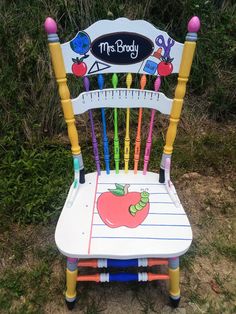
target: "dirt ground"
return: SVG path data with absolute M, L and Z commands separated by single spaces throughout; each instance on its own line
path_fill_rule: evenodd
M 73 313 L 103 313 L 107 314 L 142 313 L 236 313 L 236 296 L 235 239 L 235 192 L 234 187 L 230 185 L 231 180 L 214 177 L 206 177 L 196 173 L 186 173 L 176 183 L 180 198 L 188 214 L 193 230 L 194 239 L 190 250 L 181 260 L 181 291 L 182 297 L 179 309 L 173 310 L 168 306 L 168 290 L 164 282 L 156 282 L 139 284 L 135 283 L 104 284 L 82 283 L 78 286 L 78 302 Z M 14 232 L 7 231 L 2 235 L 3 251 L 1 258 L 1 268 L 2 284 L 0 284 L 0 294 L 3 304 L 1 313 L 68 313 L 67 309 L 64 303 L 64 274 L 65 260 L 55 248 L 54 237 L 55 223 L 49 226 L 24 227 L 14 226 Z M 13 280 L 13 284 L 9 284 L 9 280 Z

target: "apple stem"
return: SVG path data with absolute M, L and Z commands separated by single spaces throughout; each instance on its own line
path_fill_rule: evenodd
M 125 184 L 124 189 L 124 195 L 128 194 L 128 189 L 130 186 L 130 184 Z
M 135 205 L 131 205 L 129 209 L 131 215 L 135 216 L 136 213 L 141 210 L 146 206 L 149 201 L 149 193 L 145 191 L 143 192 L 141 192 L 141 198 L 139 202 Z

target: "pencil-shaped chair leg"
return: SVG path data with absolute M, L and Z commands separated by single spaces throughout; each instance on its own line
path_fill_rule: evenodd
M 179 283 L 180 279 L 179 264 L 179 257 L 174 257 L 176 258 L 170 258 L 169 261 L 169 293 L 171 305 L 176 308 L 177 307 L 178 307 L 180 300 L 180 288 Z
M 74 258 L 69 258 L 68 256 L 67 260 L 66 279 L 66 294 L 65 292 L 66 303 L 69 310 L 72 310 L 74 307 L 76 299 L 76 289 L 78 270 L 77 266 L 78 262 L 78 259 Z

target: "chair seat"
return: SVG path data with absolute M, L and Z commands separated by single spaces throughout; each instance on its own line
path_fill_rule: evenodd
M 166 189 L 165 184 L 159 183 L 159 175 L 155 173 L 149 172 L 144 176 L 141 170 L 135 175 L 131 170 L 127 175 L 124 171 L 120 171 L 117 175 L 114 170 L 108 175 L 103 171 L 99 177 L 96 172 L 85 175 L 85 184 L 80 185 L 72 206 L 69 206 L 69 200 L 72 194 L 73 184 L 70 189 L 69 193 L 57 225 L 55 235 L 55 241 L 61 253 L 69 257 L 88 258 L 116 258 L 123 259 L 145 257 L 158 257 L 163 258 L 179 256 L 185 253 L 190 246 L 192 239 L 192 231 L 189 221 L 181 204 L 176 206 Z M 120 184 L 124 186 L 129 184 L 128 194 L 117 196 L 112 193 L 109 189 L 114 190 L 119 194 L 120 190 Z M 135 206 L 136 212 L 132 215 L 130 212 L 130 205 Z M 149 198 L 143 199 L 141 192 L 147 192 Z M 115 184 L 119 184 L 117 190 Z

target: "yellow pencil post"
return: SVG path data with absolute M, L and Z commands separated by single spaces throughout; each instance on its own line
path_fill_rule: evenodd
M 186 41 L 185 41 L 183 50 L 181 63 L 178 78 L 178 82 L 175 91 L 175 93 L 172 105 L 172 109 L 170 114 L 169 125 L 166 136 L 166 141 L 163 154 L 161 163 L 160 176 L 160 182 L 164 183 L 165 179 L 164 177 L 165 159 L 171 155 L 173 150 L 173 146 L 177 131 L 177 128 L 181 113 L 183 104 L 184 97 L 186 92 L 186 86 L 189 76 L 196 46 L 197 34 L 200 27 L 200 21 L 198 17 L 194 16 L 188 23 L 188 33 L 186 37 Z
M 196 45 L 196 42 L 190 42 L 186 41 L 184 45 L 183 55 L 178 78 L 178 83 L 176 88 L 170 116 L 170 122 L 167 133 L 166 138 L 166 143 L 164 149 L 164 154 L 172 154 L 173 149 L 173 145 L 176 135 L 177 127 L 181 113 L 183 104 L 183 99 L 185 95 L 186 90 L 186 86 L 191 68 L 191 66 Z
M 180 301 L 180 284 L 179 286 L 180 280 L 179 261 L 179 257 L 174 257 L 176 258 L 170 258 L 168 261 L 169 267 L 168 265 L 169 275 L 169 293 L 170 299 L 172 306 L 177 307 Z
M 66 292 L 66 299 L 75 299 L 76 297 L 76 291 L 77 277 L 78 273 L 77 269 L 73 271 L 71 271 L 67 269 L 66 272 L 66 283 L 67 287 Z
M 179 279 L 179 267 L 175 269 L 173 269 L 169 268 L 169 275 L 170 279 L 169 290 L 170 295 L 174 297 L 178 297 L 180 296 Z
M 74 305 L 75 305 L 76 297 L 77 293 L 76 292 L 77 279 L 78 273 L 78 259 L 76 258 L 69 258 L 68 256 L 67 260 L 66 279 L 66 288 L 65 297 L 67 305 L 69 309 L 73 309 Z
M 79 144 L 77 129 L 76 130 L 74 114 L 72 104 L 70 97 L 70 93 L 67 85 L 67 81 L 65 68 L 62 53 L 61 47 L 57 33 L 57 24 L 52 18 L 48 17 L 45 22 L 45 29 L 48 35 L 49 48 L 53 67 L 55 75 L 59 90 L 60 97 L 65 120 L 67 124 L 68 131 L 68 135 L 70 140 L 72 153 L 74 155 L 80 155 L 81 151 Z
M 125 140 L 124 153 L 125 169 L 125 173 L 128 173 L 129 162 L 130 148 L 130 136 L 129 132 L 130 120 L 130 108 L 127 108 L 126 115 L 126 131 Z M 130 89 L 132 82 L 132 76 L 129 72 L 126 78 L 126 83 L 127 89 Z

